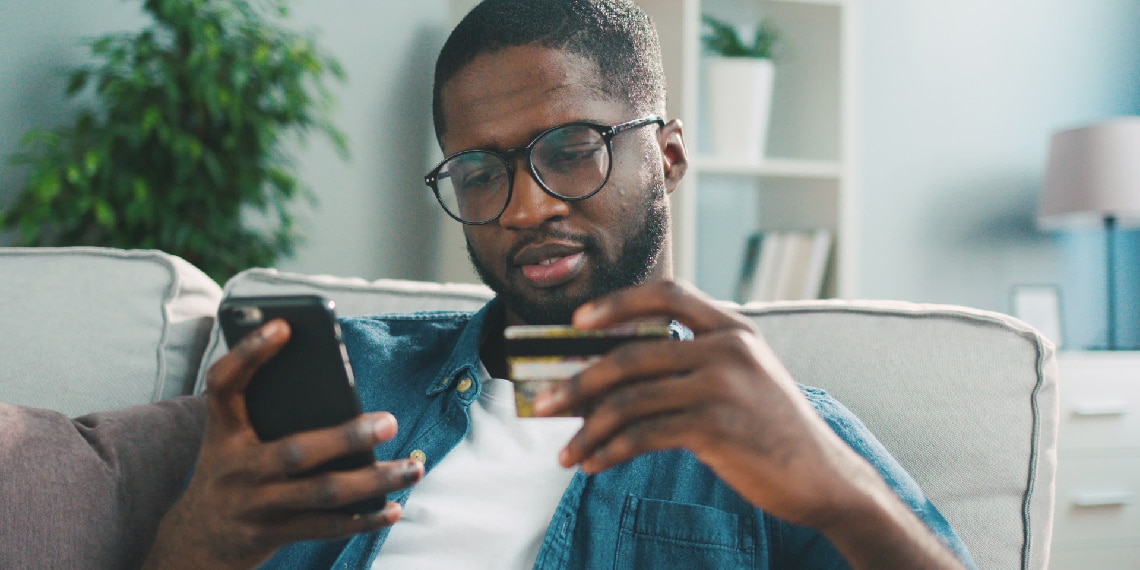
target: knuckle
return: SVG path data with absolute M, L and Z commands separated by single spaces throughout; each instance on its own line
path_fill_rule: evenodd
M 377 472 L 379 476 L 380 484 L 387 488 L 397 488 L 401 486 L 404 481 L 404 469 L 399 467 L 387 469 L 382 469 L 376 466 Z
M 329 475 L 325 475 L 318 478 L 314 481 L 314 488 L 312 492 L 312 498 L 315 504 L 320 507 L 332 507 L 337 505 L 341 490 L 335 479 Z
M 281 441 L 277 451 L 277 460 L 282 470 L 287 473 L 294 473 L 301 470 L 304 465 L 305 455 L 302 448 L 296 441 L 290 440 Z
M 733 329 L 725 332 L 722 345 L 723 349 L 729 354 L 738 356 L 751 354 L 754 340 L 754 335 L 749 331 L 738 329 Z
M 728 408 L 721 406 L 719 407 L 713 407 L 702 414 L 708 429 L 702 434 L 703 438 L 702 444 L 707 446 L 722 440 L 735 432 L 738 422 L 737 416 Z
M 370 432 L 366 427 L 359 422 L 352 422 L 341 429 L 341 434 L 344 445 L 350 450 L 355 450 L 369 447 L 371 443 Z
M 610 360 L 614 367 L 618 369 L 626 369 L 634 367 L 639 360 L 637 352 L 632 345 L 627 344 L 619 347 L 611 351 L 610 356 Z
M 567 396 L 571 399 L 576 399 L 580 398 L 583 392 L 583 387 L 584 377 L 590 375 L 592 367 L 591 367 L 574 374 L 563 383 L 563 388 Z
M 641 436 L 637 434 L 637 430 L 632 430 L 616 437 L 607 445 L 602 449 L 603 457 L 609 460 L 617 461 L 632 456 L 635 452 L 639 443 Z
M 220 360 L 211 365 L 206 374 L 206 380 L 207 390 L 213 392 L 217 391 L 222 384 L 224 383 L 226 374 L 225 373 L 226 366 L 224 361 Z
M 614 413 L 619 413 L 623 410 L 627 410 L 634 407 L 641 399 L 632 387 L 629 387 L 616 390 L 607 398 L 605 409 Z
M 658 281 L 659 294 L 665 299 L 667 303 L 672 304 L 678 303 L 682 300 L 690 295 L 690 292 L 685 284 L 671 279 Z

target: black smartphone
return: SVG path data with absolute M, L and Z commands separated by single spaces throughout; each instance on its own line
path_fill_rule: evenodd
M 362 414 L 361 404 L 354 385 L 354 377 L 332 301 L 316 295 L 290 295 L 284 296 L 232 297 L 223 300 L 218 311 L 219 322 L 228 347 L 233 347 L 247 335 L 273 319 L 281 318 L 289 323 L 291 337 L 278 353 L 255 372 L 246 390 L 246 406 L 251 424 L 261 441 L 272 441 L 291 434 L 339 425 Z M 323 464 L 305 474 L 353 469 L 369 465 L 375 460 L 373 454 L 369 451 L 344 456 Z M 364 513 L 383 510 L 387 497 L 377 497 L 336 509 L 341 512 Z

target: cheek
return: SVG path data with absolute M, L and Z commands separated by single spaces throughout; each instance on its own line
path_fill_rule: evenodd
M 489 226 L 465 226 L 464 231 L 465 238 L 472 249 L 484 264 L 496 264 L 501 255 L 496 255 L 494 248 L 495 241 L 493 237 L 493 233 Z

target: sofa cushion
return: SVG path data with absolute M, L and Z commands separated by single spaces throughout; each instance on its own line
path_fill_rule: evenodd
M 824 389 L 852 410 L 875 434 L 922 487 L 968 546 L 979 568 L 1046 568 L 1052 529 L 1058 412 L 1057 372 L 1052 345 L 1030 327 L 1006 315 L 957 307 L 890 302 L 821 301 L 747 306 L 741 309 L 757 323 L 770 344 L 797 381 Z
M 198 451 L 205 420 L 205 398 L 185 397 L 72 419 L 57 412 L 0 404 L 0 537 L 0 568 L 138 568 L 153 541 L 159 521 L 178 496 Z
M 257 268 L 241 272 L 226 283 L 224 293 L 226 297 L 237 296 L 301 294 L 317 294 L 334 301 L 338 317 L 434 310 L 476 310 L 484 305 L 492 296 L 490 289 L 481 285 L 451 283 L 447 284 L 387 279 L 368 281 L 361 278 L 351 278 L 322 275 L 307 275 Z M 205 388 L 205 377 L 208 367 L 229 350 L 216 323 L 210 333 L 209 341 L 199 370 L 194 392 L 201 393 Z
M 201 271 L 181 259 L 158 251 L 131 251 L 103 248 L 78 247 L 74 248 L 0 248 L 0 328 L 6 332 L 0 339 L 0 402 L 51 409 L 69 416 L 116 409 L 190 393 L 200 358 L 221 294 L 221 288 Z

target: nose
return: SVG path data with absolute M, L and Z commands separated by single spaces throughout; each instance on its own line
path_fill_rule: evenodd
M 523 158 L 514 172 L 512 195 L 508 204 L 498 221 L 502 227 L 510 229 L 522 229 L 537 228 L 547 221 L 569 215 L 570 204 L 546 192 L 541 186 L 527 167 Z

